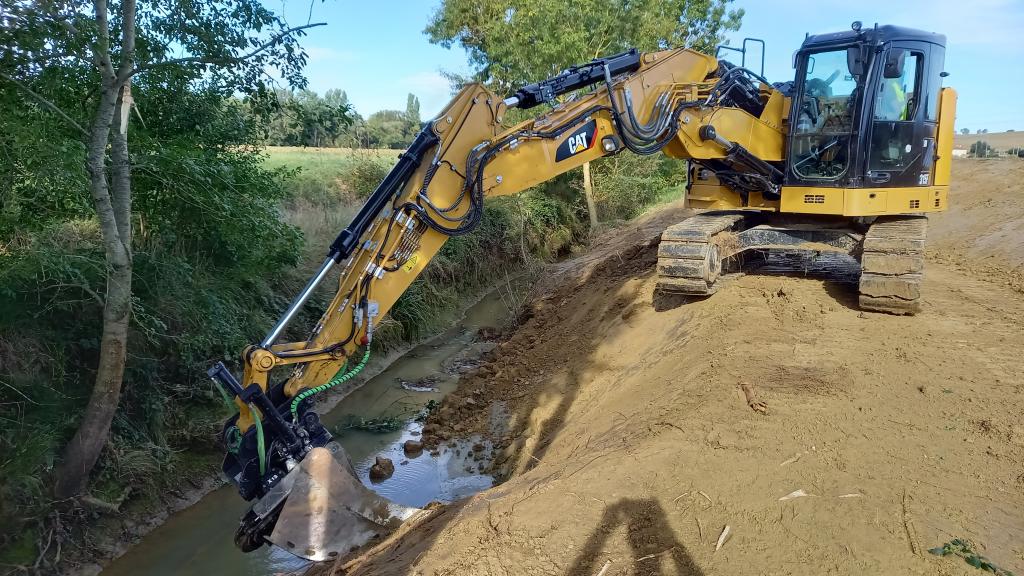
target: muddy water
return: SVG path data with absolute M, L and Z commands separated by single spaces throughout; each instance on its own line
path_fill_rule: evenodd
M 525 278 L 495 290 L 468 309 L 462 321 L 438 337 L 416 347 L 344 399 L 322 418 L 348 453 L 361 480 L 378 493 L 401 504 L 420 507 L 432 501 L 453 501 L 492 486 L 493 478 L 477 471 L 479 464 L 467 458 L 468 450 L 445 450 L 436 457 L 424 452 L 416 458 L 406 458 L 401 447 L 406 440 L 419 437 L 421 425 L 414 418 L 430 400 L 439 401 L 456 386 L 459 372 L 473 366 L 479 356 L 492 345 L 477 339 L 479 328 L 504 325 L 516 300 L 528 287 Z M 232 486 L 226 486 L 207 495 L 195 505 L 171 517 L 103 571 L 103 576 L 172 576 L 200 574 L 251 576 L 272 575 L 300 570 L 308 563 L 272 546 L 248 554 L 243 554 L 233 545 L 233 535 L 248 504 L 240 499 Z M 351 427 L 358 418 L 399 418 L 404 422 L 400 429 L 389 433 L 370 433 Z M 384 482 L 372 483 L 367 474 L 376 455 L 388 456 L 395 462 L 396 473 Z

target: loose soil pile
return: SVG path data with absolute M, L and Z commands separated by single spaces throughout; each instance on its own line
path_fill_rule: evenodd
M 932 249 L 926 275 L 924 313 L 911 318 L 859 312 L 854 285 L 819 279 L 748 274 L 733 281 L 711 298 L 689 302 L 652 299 L 656 240 L 663 226 L 685 216 L 677 206 L 601 238 L 587 255 L 553 267 L 518 328 L 499 344 L 486 364 L 467 376 L 431 420 L 425 442 L 478 433 L 490 436 L 496 446 L 493 467 L 506 482 L 465 501 L 435 508 L 359 558 L 321 567 L 323 573 L 380 575 L 671 574 L 980 574 L 959 558 L 930 555 L 926 550 L 963 537 L 999 567 L 1024 573 L 1024 370 L 1024 300 L 1014 279 L 1024 256 L 1022 236 L 1024 165 L 957 162 L 951 212 L 932 218 Z

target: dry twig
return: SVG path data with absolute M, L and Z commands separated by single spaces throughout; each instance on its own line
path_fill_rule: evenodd
M 729 536 L 731 532 L 731 529 L 729 525 L 726 525 L 723 530 L 718 539 L 715 548 L 715 552 L 719 551 L 723 546 L 726 540 Z
M 750 384 L 742 383 L 740 387 L 745 397 L 748 406 L 753 410 L 761 414 L 767 414 L 768 409 L 765 402 L 758 400 Z
M 921 548 L 917 540 L 916 528 L 910 516 L 907 503 L 907 496 L 906 489 L 904 489 L 902 497 L 902 516 L 905 529 L 910 545 L 912 552 L 916 555 L 921 556 Z

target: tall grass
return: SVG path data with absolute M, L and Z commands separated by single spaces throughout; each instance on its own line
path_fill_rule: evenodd
M 372 175 L 382 175 L 395 161 L 399 151 L 386 149 L 309 148 L 287 147 L 267 147 L 265 165 L 269 169 L 285 169 L 293 171 L 288 183 L 288 187 L 293 198 L 317 202 L 332 203 L 342 200 L 352 202 L 355 198 L 367 195 L 381 180 Z

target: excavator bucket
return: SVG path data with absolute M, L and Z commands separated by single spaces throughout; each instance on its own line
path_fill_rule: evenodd
M 391 532 L 404 521 L 421 510 L 396 504 L 379 496 L 364 486 L 354 474 L 343 450 L 334 442 L 323 448 L 313 448 L 300 463 L 279 484 L 287 494 L 273 530 L 268 538 L 270 542 L 291 553 L 310 560 L 321 561 L 339 556 L 367 543 L 376 536 Z

